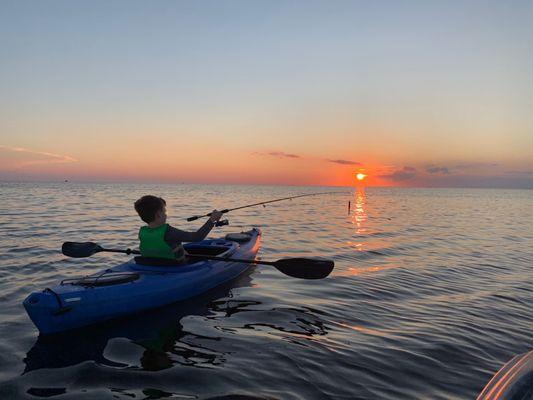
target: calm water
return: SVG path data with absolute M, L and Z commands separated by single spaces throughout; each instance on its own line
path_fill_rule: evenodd
M 26 296 L 63 278 L 95 272 L 123 261 L 125 256 L 100 254 L 88 259 L 66 259 L 59 251 L 62 241 L 96 241 L 109 247 L 135 247 L 139 221 L 131 204 L 141 195 L 151 193 L 167 198 L 170 224 L 194 230 L 201 222 L 187 223 L 184 218 L 198 213 L 292 195 L 326 190 L 302 187 L 66 184 L 0 184 L 0 398 L 145 399 L 472 399 L 502 364 L 514 355 L 533 349 L 533 192 L 514 190 L 386 189 L 346 190 L 346 194 L 309 197 L 229 213 L 230 226 L 213 230 L 212 237 L 257 225 L 264 230 L 260 258 L 272 260 L 287 256 L 322 256 L 335 259 L 337 268 L 329 279 L 308 282 L 287 277 L 268 267 L 257 267 L 235 281 L 196 299 L 59 338 L 40 338 L 21 305 Z M 353 204 L 350 215 L 347 211 L 348 200 Z

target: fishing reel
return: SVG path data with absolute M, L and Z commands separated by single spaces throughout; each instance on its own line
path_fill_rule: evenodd
M 215 223 L 215 226 L 217 227 L 226 226 L 224 225 L 229 225 L 229 220 L 227 219 L 223 219 L 225 220 L 220 220 Z

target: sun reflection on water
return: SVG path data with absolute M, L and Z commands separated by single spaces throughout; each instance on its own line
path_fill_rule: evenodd
M 354 194 L 354 199 L 353 203 L 354 205 L 353 211 L 350 212 L 350 218 L 351 222 L 354 226 L 356 235 L 362 235 L 367 232 L 366 223 L 367 219 L 366 208 L 366 198 L 365 193 L 363 187 L 357 187 L 357 190 Z M 363 251 L 364 243 L 360 242 L 356 242 L 348 241 L 349 245 L 356 248 L 359 251 Z
M 397 264 L 391 264 L 389 265 L 379 265 L 367 267 L 350 267 L 344 270 L 340 270 L 335 272 L 335 276 L 356 276 L 360 275 L 376 273 L 381 271 L 399 267 Z
M 357 265 L 348 267 L 341 271 L 336 271 L 335 275 L 340 276 L 353 276 L 377 273 L 392 268 L 397 268 L 400 264 L 397 259 L 393 259 L 389 257 L 385 260 L 381 257 L 379 265 L 375 265 L 370 259 L 376 256 L 382 257 L 386 254 L 383 250 L 388 248 L 387 239 L 380 238 L 375 236 L 374 231 L 369 223 L 369 218 L 367 212 L 367 198 L 363 187 L 357 187 L 350 203 L 349 216 L 349 221 L 353 227 L 351 240 L 347 240 L 346 243 L 352 251 L 357 252 L 351 256 L 357 261 Z M 364 262 L 372 264 L 370 265 L 363 265 Z
M 366 327 L 359 325 L 352 324 L 330 320 L 328 320 L 328 322 L 341 327 L 350 329 L 358 332 L 361 333 L 374 336 L 386 336 L 386 332 L 384 332 L 379 330 Z

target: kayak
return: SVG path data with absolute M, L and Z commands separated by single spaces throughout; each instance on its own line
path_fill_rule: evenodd
M 477 400 L 522 400 L 533 399 L 533 350 L 528 352 L 514 357 L 499 370 L 489 382 L 477 398 Z
M 176 264 L 169 260 L 138 257 L 116 266 L 88 276 L 66 279 L 55 286 L 30 294 L 23 303 L 28 315 L 41 334 L 46 335 L 83 327 L 191 298 L 236 278 L 250 268 L 253 264 L 202 259 L 198 255 L 229 257 L 251 260 L 255 259 L 260 245 L 261 231 L 255 228 L 250 231 L 227 235 L 223 238 L 206 240 L 183 245 L 187 253 L 197 255 L 184 264 Z

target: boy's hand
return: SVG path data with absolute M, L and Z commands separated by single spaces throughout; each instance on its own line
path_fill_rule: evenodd
M 215 209 L 215 210 L 212 211 L 209 220 L 214 223 L 216 222 L 222 217 L 223 213 Z

